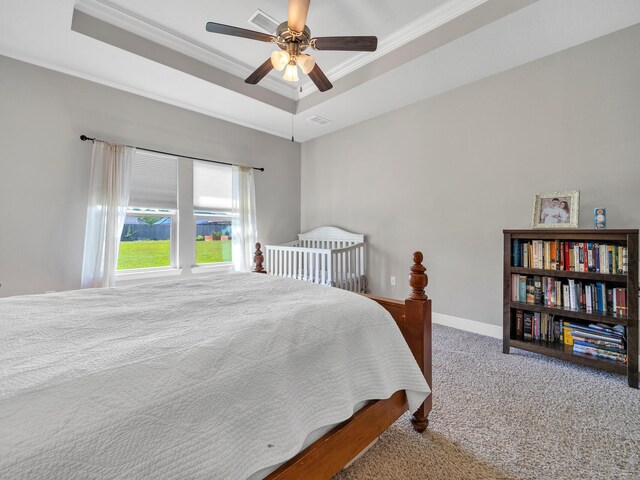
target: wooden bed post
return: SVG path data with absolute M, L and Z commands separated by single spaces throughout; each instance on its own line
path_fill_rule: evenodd
M 412 293 L 405 301 L 405 327 L 403 332 L 406 340 L 428 384 L 432 389 L 432 334 L 431 301 L 424 292 L 428 282 L 428 277 L 425 272 L 426 268 L 422 265 L 423 255 L 420 251 L 413 254 L 413 264 L 409 278 L 409 283 L 412 288 Z M 411 421 L 415 430 L 422 433 L 428 427 L 428 415 L 432 407 L 432 394 L 425 401 L 412 416 Z
M 262 273 L 266 274 L 267 272 L 263 267 L 264 258 L 263 254 L 261 250 L 261 244 L 257 242 L 255 246 L 256 250 L 254 253 L 254 266 L 253 273 Z

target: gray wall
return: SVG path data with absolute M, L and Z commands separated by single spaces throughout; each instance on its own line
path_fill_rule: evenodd
M 324 225 L 334 225 L 367 235 L 369 246 L 369 285 L 374 293 L 399 298 L 407 295 L 406 275 L 413 249 L 424 250 L 430 279 L 429 294 L 433 299 L 435 312 L 493 324 L 501 323 L 502 273 L 502 228 L 530 228 L 534 193 L 579 188 L 581 196 L 580 227 L 592 228 L 594 206 L 606 206 L 608 227 L 638 228 L 640 219 L 640 25 L 607 36 L 303 144 L 302 153 L 302 230 Z M 389 276 L 398 276 L 397 286 L 390 286 Z
M 91 157 L 91 144 L 81 142 L 78 137 L 82 133 L 115 142 L 128 143 L 173 152 L 265 167 L 265 173 L 256 172 L 256 186 L 258 229 L 260 240 L 266 243 L 290 241 L 300 230 L 300 145 L 286 140 L 182 109 L 0 56 L 0 285 L 0 296 L 79 288 Z

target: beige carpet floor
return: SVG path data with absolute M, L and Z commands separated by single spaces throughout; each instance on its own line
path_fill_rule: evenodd
M 424 434 L 414 433 L 406 415 L 397 421 L 361 459 L 335 477 L 335 480 L 508 479 L 640 479 L 640 391 L 627 387 L 626 377 L 606 373 L 514 349 L 507 355 L 502 354 L 501 341 L 437 325 L 434 329 L 433 379 L 434 399 L 429 428 Z

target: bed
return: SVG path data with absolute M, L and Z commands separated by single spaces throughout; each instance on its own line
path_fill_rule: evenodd
M 298 235 L 298 240 L 279 245 L 265 245 L 265 260 L 266 268 L 271 275 L 286 277 L 362 293 L 366 292 L 365 246 L 364 235 L 351 233 L 335 227 L 325 226 Z
M 155 479 L 222 478 L 329 479 L 408 409 L 415 412 L 412 420 L 417 431 L 426 428 L 430 402 L 430 303 L 423 291 L 427 281 L 418 253 L 411 274 L 412 296 L 404 302 L 369 298 L 344 291 L 266 275 L 236 273 L 205 275 L 183 280 L 124 288 L 98 289 L 9 298 L 0 301 L 0 332 L 3 342 L 0 359 L 0 478 L 151 478 Z M 306 446 L 311 436 L 330 428 L 321 438 Z

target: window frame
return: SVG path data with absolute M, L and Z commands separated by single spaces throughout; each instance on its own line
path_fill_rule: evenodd
M 207 216 L 208 211 L 216 216 L 221 215 L 226 215 L 232 223 L 233 215 L 231 211 L 220 212 L 212 210 L 197 209 L 194 196 L 195 184 L 195 160 L 183 161 L 188 159 L 177 156 L 177 163 L 176 208 L 127 207 L 127 215 L 167 217 L 171 217 L 170 250 L 170 265 L 161 267 L 149 267 L 130 269 L 116 270 L 116 284 L 132 285 L 160 280 L 167 276 L 197 274 L 212 272 L 233 271 L 233 261 L 217 262 L 196 264 L 196 223 L 198 217 Z

